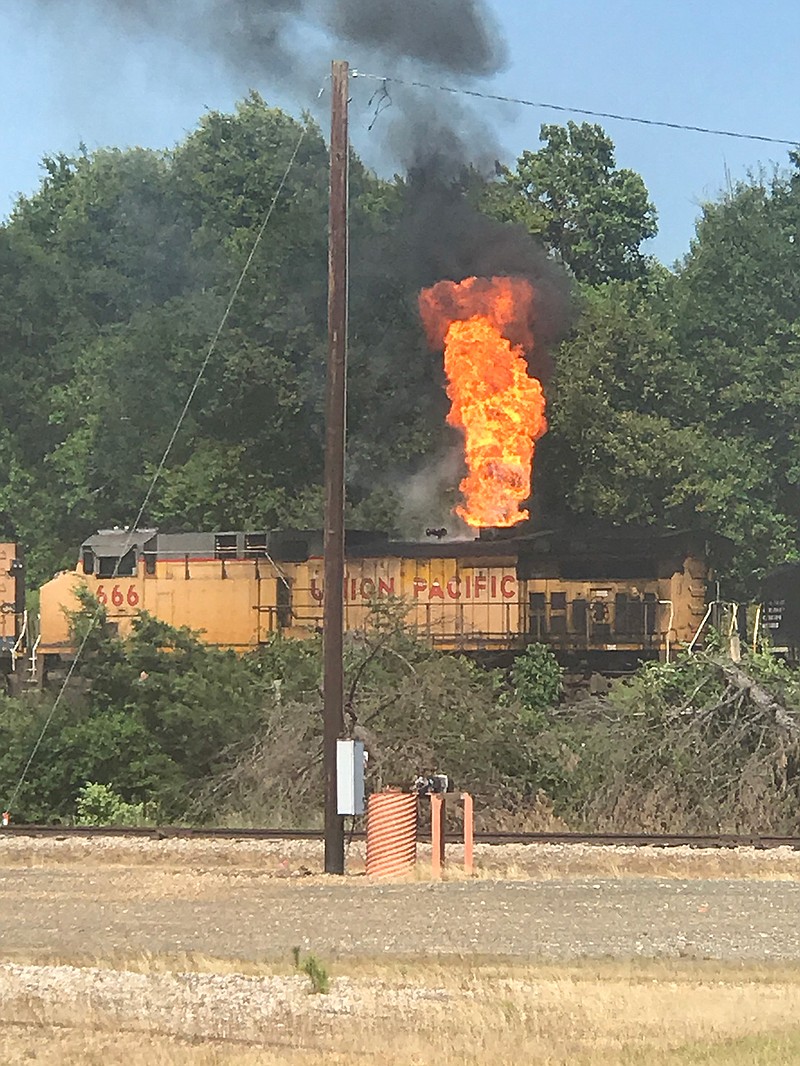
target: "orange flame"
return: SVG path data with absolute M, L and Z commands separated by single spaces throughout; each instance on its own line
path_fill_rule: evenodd
M 525 353 L 534 347 L 529 323 L 534 299 L 533 287 L 525 279 L 509 277 L 480 278 L 470 277 L 458 283 L 443 281 L 419 293 L 420 312 L 432 347 L 443 349 L 451 408 L 446 420 L 463 431 L 467 475 L 459 485 L 465 503 L 454 510 L 468 524 L 475 527 L 509 527 L 529 517 L 519 506 L 530 494 L 534 442 L 546 432 L 545 402 L 540 381 L 528 375 Z

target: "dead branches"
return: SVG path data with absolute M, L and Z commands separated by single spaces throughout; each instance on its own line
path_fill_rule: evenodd
M 800 717 L 793 708 L 800 706 L 800 679 L 775 662 L 753 658 L 738 664 L 718 654 L 700 654 L 667 666 L 653 666 L 614 688 L 605 701 L 616 725 L 600 726 L 596 719 L 591 743 L 598 772 L 582 812 L 585 824 L 643 831 L 667 827 L 674 831 L 794 831 L 800 818 Z M 610 731 L 605 739 L 600 735 L 604 728 Z
M 773 722 L 793 739 L 800 737 L 800 724 L 792 716 L 786 707 L 782 704 L 756 680 L 730 659 L 714 659 L 709 661 L 714 665 L 733 688 L 742 698 L 742 702 L 749 701 L 758 712 Z

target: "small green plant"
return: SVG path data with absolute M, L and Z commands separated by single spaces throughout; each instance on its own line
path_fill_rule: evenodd
M 142 803 L 134 804 L 126 802 L 111 786 L 101 783 L 87 782 L 79 791 L 76 806 L 76 824 L 90 826 L 117 825 L 141 825 L 144 821 L 144 809 Z
M 306 957 L 302 964 L 302 970 L 309 978 L 313 994 L 328 994 L 330 986 L 330 979 L 327 970 L 320 960 L 312 954 Z
M 310 953 L 301 962 L 300 953 L 300 947 L 292 947 L 293 966 L 308 976 L 310 983 L 310 991 L 314 994 L 327 994 L 330 989 L 330 977 L 326 967 L 315 955 Z

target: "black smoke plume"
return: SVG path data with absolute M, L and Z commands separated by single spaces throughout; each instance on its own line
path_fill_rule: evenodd
M 497 114 L 489 104 L 476 105 L 464 98 L 402 84 L 440 74 L 456 85 L 472 84 L 502 69 L 507 57 L 506 45 L 484 0 L 69 0 L 30 0 L 63 26 L 87 16 L 121 31 L 120 48 L 156 42 L 192 50 L 225 65 L 241 82 L 279 86 L 305 106 L 314 106 L 319 89 L 327 82 L 331 54 L 345 56 L 358 71 L 398 80 L 353 79 L 351 122 L 355 136 L 370 123 L 372 143 L 380 143 L 383 160 L 408 172 L 407 216 L 401 267 L 411 262 L 409 282 L 427 285 L 439 278 L 494 272 L 525 274 L 554 294 L 551 322 L 545 322 L 548 337 L 556 335 L 555 321 L 562 312 L 564 287 L 552 265 L 525 234 L 494 223 L 470 208 L 459 189 L 457 179 L 466 166 L 486 174 L 500 153 L 495 132 Z
M 506 60 L 506 47 L 483 0 L 68 0 L 30 0 L 31 9 L 38 8 L 68 36 L 68 30 L 83 34 L 85 25 L 104 25 L 120 36 L 120 48 L 157 42 L 163 48 L 194 51 L 201 58 L 222 64 L 244 88 L 263 84 L 277 86 L 304 107 L 315 108 L 318 91 L 326 83 L 332 54 L 347 58 L 355 69 L 409 81 L 440 73 L 456 84 L 475 81 L 501 70 Z M 488 110 L 482 118 L 456 98 L 403 85 L 365 79 L 353 84 L 353 117 L 363 128 L 374 123 L 373 143 L 382 146 L 372 153 L 385 164 L 418 165 L 427 158 L 433 146 L 448 146 L 448 154 L 459 161 L 489 163 L 498 155 Z M 79 67 L 90 63 L 91 41 L 85 42 Z
M 99 16 L 111 13 L 133 27 L 139 24 L 218 53 L 238 71 L 257 69 L 262 72 L 276 58 L 308 59 L 308 45 L 296 36 L 303 23 L 323 29 L 337 44 L 353 46 L 364 58 L 380 54 L 387 58 L 409 59 L 439 70 L 470 76 L 485 76 L 500 70 L 505 61 L 505 47 L 482 0 L 70 0 L 74 8 L 88 2 Z M 302 62 L 297 62 L 297 74 L 302 75 Z M 60 6 L 63 0 L 47 0 Z

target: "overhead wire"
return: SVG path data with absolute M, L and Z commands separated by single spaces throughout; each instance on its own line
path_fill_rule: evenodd
M 302 129 L 236 282 L 216 330 L 211 340 L 164 451 L 149 484 L 143 500 L 132 526 L 128 527 L 129 534 L 111 575 L 111 580 L 117 577 L 122 560 L 134 545 L 137 529 L 178 436 L 230 314 L 296 159 L 308 129 L 307 123 Z M 54 701 L 5 809 L 12 812 L 16 799 L 53 718 L 61 702 L 90 637 L 102 615 L 103 610 L 101 605 L 91 618 Z M 324 85 L 318 93 L 318 99 L 323 95 Z
M 392 84 L 518 105 L 533 108 L 633 123 L 654 127 L 777 144 L 794 147 L 800 145 L 800 138 L 792 140 L 763 135 L 649 118 L 619 113 L 601 111 L 544 102 L 538 102 L 523 98 L 471 89 L 374 74 L 355 69 L 351 71 L 352 78 L 362 78 L 382 82 L 384 86 Z

